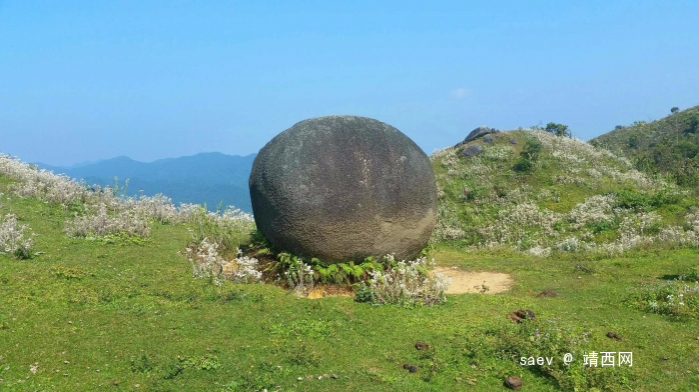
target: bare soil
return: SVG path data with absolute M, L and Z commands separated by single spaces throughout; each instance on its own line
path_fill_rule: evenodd
M 440 266 L 435 269 L 435 272 L 443 274 L 452 280 L 451 284 L 446 294 L 478 293 L 484 291 L 483 285 L 488 289 L 483 293 L 488 294 L 496 294 L 509 290 L 514 282 L 510 275 L 503 273 L 481 271 L 477 272 L 465 271 L 456 267 L 450 267 Z
M 313 299 L 317 299 L 327 297 L 335 297 L 340 296 L 349 297 L 353 297 L 354 293 L 349 288 L 341 286 L 334 286 L 330 285 L 326 286 L 324 285 L 320 285 L 314 287 L 306 298 Z

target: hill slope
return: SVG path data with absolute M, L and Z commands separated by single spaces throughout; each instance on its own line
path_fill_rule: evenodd
M 613 151 L 620 151 L 631 159 L 639 170 L 650 173 L 669 173 L 679 184 L 696 186 L 699 182 L 699 105 L 655 121 L 617 129 L 595 138 L 590 142 L 598 144 Z
M 246 156 L 232 156 L 219 153 L 202 153 L 192 156 L 159 160 L 149 163 L 139 162 L 124 156 L 82 166 L 67 168 L 38 164 L 39 167 L 59 173 L 64 173 L 73 178 L 86 180 L 87 184 L 97 184 L 101 186 L 114 185 L 114 177 L 118 177 L 122 187 L 125 180 L 129 179 L 128 195 L 138 195 L 142 190 L 145 195 L 165 194 L 176 203 L 186 203 L 207 204 L 209 209 L 215 209 L 222 201 L 224 206 L 231 205 L 251 213 L 251 205 L 247 182 L 256 153 Z
M 227 227 L 234 229 L 250 219 L 239 215 L 191 214 L 192 210 L 177 210 L 161 198 L 116 199 L 111 192 L 94 192 L 65 179 L 35 170 L 0 156 L 0 242 L 35 232 L 28 258 L 15 256 L 0 244 L 0 387 L 2 391 L 262 391 L 411 391 L 502 390 L 506 375 L 519 375 L 527 391 L 613 390 L 695 390 L 699 379 L 696 333 L 699 328 L 699 285 L 689 282 L 665 283 L 665 277 L 696 266 L 697 250 L 642 254 L 634 258 L 601 259 L 582 271 L 561 258 L 542 259 L 524 255 L 475 255 L 455 249 L 431 249 L 430 254 L 445 268 L 467 271 L 494 271 L 511 275 L 515 285 L 499 295 L 475 294 L 448 295 L 447 304 L 430 307 L 374 306 L 345 297 L 299 298 L 274 284 L 246 284 L 192 277 L 192 262 L 183 255 L 193 240 L 191 231 L 219 232 Z M 558 158 L 577 163 L 583 155 L 574 149 L 554 157 L 546 157 L 546 146 L 530 174 L 505 177 L 512 155 L 502 145 L 504 138 L 477 159 L 460 158 L 447 149 L 436 157 L 444 201 L 454 205 L 455 211 L 467 212 L 455 195 L 465 180 L 480 194 L 471 200 L 496 211 L 511 208 L 516 198 L 558 192 L 557 200 L 534 199 L 553 208 L 571 195 L 583 199 L 587 193 L 566 181 L 563 188 L 548 179 Z M 65 231 L 78 221 L 99 228 L 118 222 L 117 235 L 134 224 L 149 226 L 144 236 L 102 235 L 75 236 Z M 582 364 L 581 352 L 633 352 L 633 364 L 593 369 Z M 551 366 L 521 366 L 520 356 L 540 355 L 556 359 Z M 614 179 L 640 187 L 649 183 L 622 167 Z M 529 309 L 537 318 L 514 324 L 506 315 L 518 309 Z M 615 161 L 601 152 L 600 172 L 615 173 Z M 90 204 L 107 204 L 112 210 L 110 215 L 100 216 Z M 567 366 L 560 359 L 567 353 L 574 353 L 576 361 Z M 524 132 L 508 134 L 522 141 L 528 136 Z M 553 139 L 550 145 L 569 144 L 567 139 Z M 683 294 L 686 305 L 668 299 Z M 620 336 L 619 340 L 607 338 L 610 329 Z M 543 290 L 557 293 L 550 297 L 539 296 Z M 580 172 L 562 178 L 585 178 Z M 425 342 L 429 348 L 420 350 L 416 342 Z M 470 216 L 474 223 L 482 216 L 476 212 Z M 507 178 L 513 185 L 494 182 Z
M 433 166 L 438 180 L 440 220 L 433 238 L 435 242 L 447 242 L 452 246 L 479 248 L 509 248 L 546 256 L 552 252 L 570 252 L 585 251 L 613 254 L 654 243 L 661 243 L 668 246 L 696 246 L 699 242 L 699 215 L 689 209 L 696 201 L 689 193 L 672 184 L 651 177 L 634 169 L 630 161 L 579 140 L 556 136 L 542 131 L 510 131 L 496 134 L 491 145 L 482 138 L 460 146 L 439 151 L 432 156 Z M 483 149 L 480 155 L 468 157 L 462 154 L 467 147 L 478 145 Z

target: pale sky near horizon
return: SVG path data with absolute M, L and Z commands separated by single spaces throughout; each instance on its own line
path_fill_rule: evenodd
M 699 104 L 699 1 L 501 1 L 495 2 L 473 1 L 296 1 L 30 1 L 0 0 L 0 152 L 16 155 L 26 161 L 64 165 L 125 155 L 142 162 L 212 151 L 243 155 L 256 152 L 276 134 L 307 118 L 332 114 L 351 114 L 375 118 L 399 128 L 427 152 L 457 143 L 479 124 L 506 130 L 551 121 L 568 124 L 576 136 L 586 140 L 632 121 L 663 118 L 674 105 L 683 109 Z

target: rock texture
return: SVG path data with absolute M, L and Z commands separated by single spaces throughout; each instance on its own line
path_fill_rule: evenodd
M 480 126 L 469 133 L 467 137 L 461 142 L 456 145 L 455 147 L 468 143 L 476 139 L 484 136 L 490 134 L 498 133 L 499 131 L 493 128 L 489 128 L 486 126 Z
M 522 386 L 522 381 L 520 377 L 511 375 L 506 378 L 504 383 L 506 387 L 507 387 L 514 390 L 521 390 Z
M 260 152 L 255 159 L 249 181 L 253 209 L 257 227 L 278 251 L 287 251 L 306 258 L 315 257 L 330 263 L 342 262 L 351 260 L 360 261 L 369 256 L 381 256 L 392 252 L 398 260 L 414 258 L 426 245 L 436 223 L 437 205 L 437 190 L 434 174 L 428 157 L 412 140 L 390 125 L 368 118 L 353 116 L 325 116 L 302 121 L 273 138 Z
M 482 151 L 482 147 L 478 145 L 471 145 L 464 149 L 462 152 L 463 155 L 468 157 L 475 156 L 479 155 Z

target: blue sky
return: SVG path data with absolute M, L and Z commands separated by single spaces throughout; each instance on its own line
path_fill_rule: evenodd
M 672 106 L 686 108 L 699 104 L 699 1 L 451 1 L 227 1 L 0 1 L 0 151 L 19 156 L 24 160 L 61 165 L 122 155 L 145 161 L 212 151 L 244 155 L 258 151 L 273 136 L 305 118 L 331 114 L 353 114 L 375 118 L 395 126 L 416 141 L 426 152 L 457 143 L 479 124 L 506 130 L 551 121 L 568 124 L 578 138 L 588 139 L 613 129 L 615 125 L 664 117 Z

